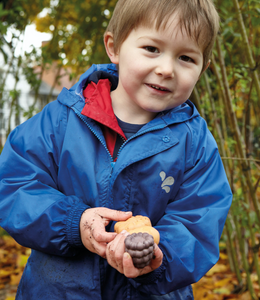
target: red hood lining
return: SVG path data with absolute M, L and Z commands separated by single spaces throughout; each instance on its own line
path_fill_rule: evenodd
M 113 154 L 117 136 L 119 133 L 126 141 L 126 138 L 122 130 L 118 124 L 116 117 L 113 110 L 111 96 L 110 98 L 111 84 L 109 79 L 100 79 L 97 84 L 92 81 L 87 86 L 83 92 L 83 95 L 85 99 L 85 105 L 81 113 L 82 114 L 98 122 L 104 126 L 101 126 L 107 145 L 109 152 L 113 157 Z

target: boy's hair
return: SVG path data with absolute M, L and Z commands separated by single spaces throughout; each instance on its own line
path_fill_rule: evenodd
M 156 29 L 165 28 L 170 17 L 176 12 L 178 13 L 179 23 L 181 30 L 185 30 L 190 37 L 195 39 L 202 48 L 203 50 L 203 71 L 206 66 L 210 58 L 212 50 L 219 28 L 219 16 L 212 1 L 213 0 L 118 0 L 113 14 L 106 30 L 106 32 L 111 32 L 113 35 L 115 52 L 117 52 L 122 44 L 128 36 L 132 30 L 136 28 L 140 25 L 149 26 L 155 26 Z

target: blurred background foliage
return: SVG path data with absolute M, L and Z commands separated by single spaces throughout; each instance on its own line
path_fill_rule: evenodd
M 209 69 L 201 78 L 193 92 L 191 99 L 197 107 L 200 113 L 207 121 L 208 125 L 218 144 L 220 152 L 234 196 L 233 202 L 222 237 L 222 241 L 225 245 L 231 267 L 237 278 L 237 291 L 248 289 L 251 299 L 259 299 L 251 278 L 254 273 L 258 279 L 258 292 L 260 284 L 259 250 L 260 230 L 260 186 L 260 83 L 260 0 L 214 0 L 215 4 L 221 17 L 221 29 L 213 53 Z M 33 104 L 23 114 L 29 118 L 34 114 L 38 99 L 38 93 L 43 72 L 50 65 L 54 64 L 58 70 L 68 68 L 71 85 L 75 83 L 79 75 L 89 68 L 92 63 L 105 63 L 109 62 L 103 46 L 103 35 L 117 0 L 3 0 L 0 4 L 0 52 L 7 67 L 0 72 L 0 111 L 5 102 L 9 100 L 10 115 L 19 113 L 19 90 L 15 87 L 5 95 L 6 80 L 8 72 L 12 72 L 18 83 L 19 79 L 18 74 L 24 74 L 35 96 Z M 23 53 L 17 52 L 17 48 L 23 40 L 25 28 L 32 23 L 36 24 L 37 31 L 50 33 L 52 37 L 41 49 L 31 48 L 30 52 Z M 9 30 L 12 36 L 8 40 L 6 37 Z M 59 80 L 59 71 L 55 81 Z

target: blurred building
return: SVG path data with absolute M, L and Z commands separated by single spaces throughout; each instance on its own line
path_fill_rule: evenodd
M 18 74 L 14 74 L 7 64 L 6 65 L 3 58 L 0 54 L 0 84 L 4 81 L 4 85 L 0 91 L 0 150 L 5 143 L 8 132 L 12 131 L 16 126 L 28 119 L 28 110 L 34 105 L 33 115 L 38 112 L 48 103 L 56 99 L 63 87 L 69 88 L 74 84 L 69 79 L 69 70 L 63 68 L 59 68 L 55 62 L 47 67 L 43 72 L 40 86 L 37 97 L 31 87 L 28 83 L 25 76 L 21 70 L 19 70 Z M 17 96 L 15 97 L 10 97 L 14 90 L 18 91 Z M 35 68 L 35 72 L 37 75 L 41 71 L 39 67 Z

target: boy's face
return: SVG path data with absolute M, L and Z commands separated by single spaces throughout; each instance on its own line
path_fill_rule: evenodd
M 201 74 L 203 62 L 203 54 L 202 50 L 196 42 L 188 36 L 185 30 L 181 31 L 178 24 L 178 20 L 173 17 L 168 23 L 165 29 L 158 30 L 151 28 L 140 26 L 136 29 L 131 31 L 116 54 L 113 50 L 113 42 L 112 35 L 105 40 L 106 48 L 112 62 L 119 65 L 119 81 L 117 89 L 111 93 L 112 102 L 115 113 L 118 117 L 127 122 L 136 123 L 148 122 L 153 119 L 158 112 L 173 108 L 185 102 L 189 97 L 195 85 Z

